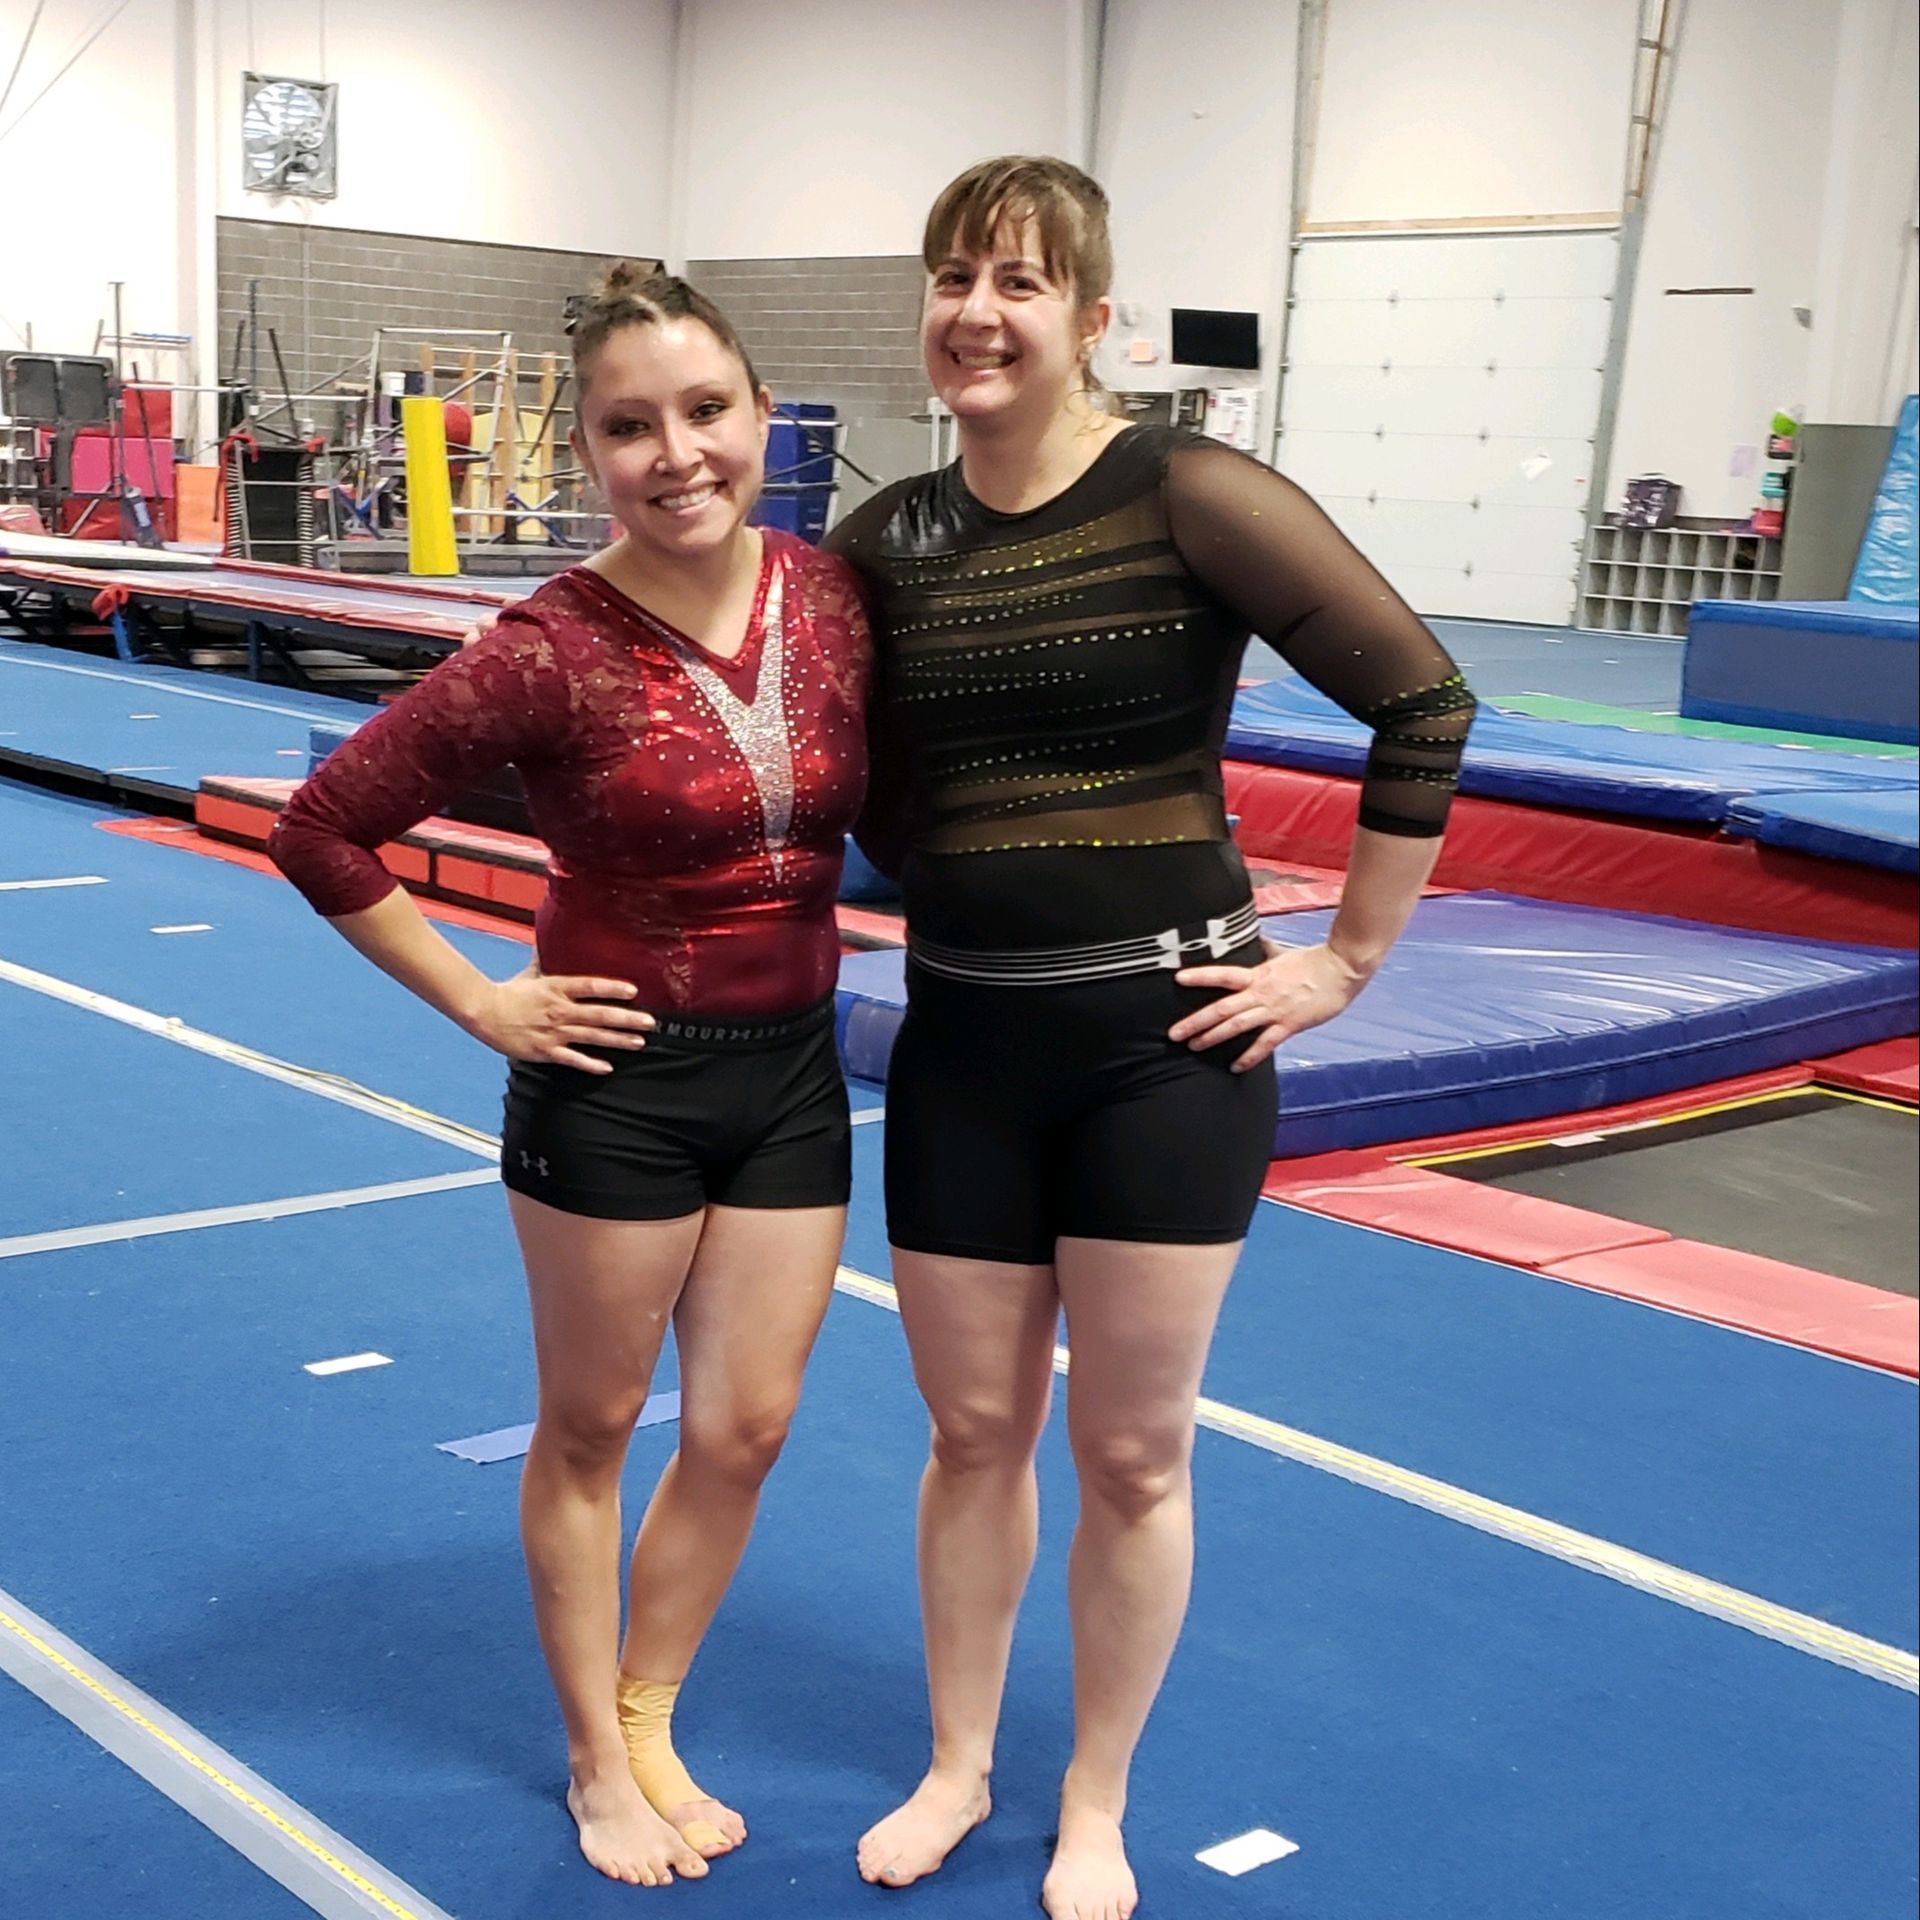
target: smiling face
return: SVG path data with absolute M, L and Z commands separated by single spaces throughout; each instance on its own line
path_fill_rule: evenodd
M 598 347 L 584 376 L 574 450 L 601 490 L 614 519 L 628 536 L 636 559 L 668 562 L 710 557 L 739 534 L 763 484 L 772 401 L 765 388 L 754 388 L 742 360 L 697 317 L 666 317 L 619 327 Z
M 921 327 L 924 363 L 936 395 L 960 419 L 982 422 L 997 416 L 1052 417 L 1083 384 L 1086 359 L 1106 328 L 1111 304 L 1103 298 L 1083 306 L 1062 269 L 1048 270 L 1036 221 L 1002 222 L 986 247 L 976 253 L 956 251 L 931 266 Z

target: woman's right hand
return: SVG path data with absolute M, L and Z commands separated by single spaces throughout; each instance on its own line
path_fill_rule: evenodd
M 508 980 L 490 983 L 476 1011 L 462 1023 L 480 1041 L 515 1061 L 557 1063 L 597 1075 L 612 1072 L 612 1062 L 577 1051 L 582 1044 L 632 1051 L 645 1046 L 644 1033 L 656 1024 L 652 1015 L 618 1003 L 631 1001 L 638 991 L 631 983 L 607 978 L 544 975 L 535 963 Z
M 466 628 L 459 637 L 459 645 L 463 651 L 482 640 L 494 629 L 499 617 L 498 611 L 489 611 L 482 614 L 474 624 Z

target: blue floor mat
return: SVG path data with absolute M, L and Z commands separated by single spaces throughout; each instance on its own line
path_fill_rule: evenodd
M 311 1920 L 312 1908 L 277 1885 L 219 1838 L 4 1674 L 0 1674 L 0 1835 L 6 1836 L 0 1864 L 7 1913 L 28 1920 L 188 1920 L 188 1916 L 245 1916 L 247 1920 Z
M 1920 1443 L 1914 1383 L 1465 1255 L 1268 1203 L 1258 1206 L 1212 1349 L 1202 1391 L 1217 1400 L 1552 1519 L 1886 1642 L 1912 1648 L 1920 1602 Z M 883 1147 L 876 1127 L 855 1135 L 856 1192 L 845 1258 L 871 1275 L 891 1271 L 879 1199 Z
M 0 1058 L 6 1058 L 6 1100 L 0 1104 L 0 1239 L 199 1209 L 238 1206 L 299 1195 L 470 1171 L 483 1164 L 475 1155 L 288 1086 L 247 1075 L 227 1064 L 0 979 Z
M 1427 622 L 1482 700 L 1541 693 L 1646 712 L 1678 713 L 1683 649 L 1677 639 L 1509 623 L 1438 618 Z M 1293 670 L 1264 641 L 1255 640 L 1248 647 L 1242 678 L 1265 681 L 1289 675 Z
M 1907 874 L 1920 873 L 1920 795 L 1911 789 L 1868 792 L 1773 793 L 1733 804 L 1723 828 L 1728 834 L 1829 858 L 1846 859 Z
M 285 1222 L 270 1250 L 221 1231 L 191 1249 L 155 1243 L 136 1274 L 94 1249 L 26 1261 L 7 1298 L 15 1362 L 0 1379 L 0 1441 L 35 1516 L 8 1548 L 15 1592 L 462 1920 L 629 1913 L 634 1897 L 582 1869 L 558 1801 L 560 1742 L 530 1628 L 513 1521 L 514 1473 L 451 1462 L 431 1442 L 525 1386 L 527 1359 L 498 1217 L 457 1195 L 394 1222 Z M 1202 1553 L 1190 1627 L 1140 1756 L 1130 1830 L 1149 1902 L 1186 1920 L 1298 1910 L 1339 1920 L 1552 1912 L 1576 1920 L 1640 1913 L 1893 1913 L 1912 1883 L 1913 1700 L 1903 1693 L 1209 1434 L 1197 1456 Z M 690 1683 L 682 1717 L 689 1761 L 750 1809 L 755 1838 L 714 1877 L 739 1913 L 856 1918 L 898 1899 L 852 1876 L 852 1838 L 914 1780 L 927 1738 L 915 1647 L 910 1516 L 925 1429 L 892 1316 L 837 1300 L 795 1434 L 741 1577 Z M 1044 1549 L 1016 1648 L 994 1822 L 914 1898 L 931 1920 L 974 1920 L 1027 1908 L 1040 1876 L 1069 1721 L 1063 1594 L 1066 1464 L 1057 1417 L 1043 1446 Z M 1234 1882 L 1196 1866 L 1196 1849 L 1258 1823 L 1301 1842 L 1297 1858 Z M 288 1371 L 308 1347 L 362 1336 L 397 1354 L 396 1367 L 322 1382 Z M 169 1394 L 139 1416 L 140 1445 L 126 1448 L 131 1406 L 112 1374 L 136 1353 L 168 1365 Z M 672 1440 L 652 1429 L 637 1438 L 628 1489 L 636 1505 Z
M 96 822 L 113 817 L 93 803 L 46 795 L 0 780 L 0 846 L 8 846 L 7 872 L 21 873 L 29 849 L 34 875 L 98 874 L 110 884 L 85 889 L 0 895 L 0 956 L 308 1067 L 330 1071 L 490 1133 L 498 1132 L 507 1063 L 393 984 L 359 956 L 280 877 L 101 831 Z M 522 941 L 438 923 L 450 942 L 492 978 L 505 978 L 528 964 L 532 948 Z M 152 925 L 208 922 L 206 935 L 153 936 Z
M 1719 822 L 1737 799 L 1774 790 L 1920 790 L 1920 771 L 1895 763 L 1768 744 L 1660 735 L 1483 709 L 1475 720 L 1461 772 L 1461 792 L 1515 803 L 1683 821 Z M 1296 677 L 1242 690 L 1235 700 L 1225 751 L 1235 759 L 1358 778 L 1365 768 L 1372 733 Z
M 1378 978 L 1337 1022 L 1293 1038 L 1277 1056 L 1281 1088 L 1275 1154 L 1293 1156 L 1421 1137 L 1604 1106 L 1798 1061 L 1916 1030 L 1920 959 L 1908 952 L 1842 946 L 1487 893 L 1425 900 Z M 896 951 L 848 955 L 842 962 L 838 1015 L 842 1057 L 849 1072 L 880 1081 L 904 1012 L 905 955 Z M 1271 918 L 1263 930 L 1283 946 L 1305 946 L 1324 940 L 1331 914 L 1303 913 Z
M 206 774 L 295 779 L 305 774 L 308 729 L 316 722 L 331 720 L 351 727 L 373 710 L 365 703 L 278 687 L 264 687 L 203 672 L 98 659 L 33 643 L 0 640 L 0 765 L 10 756 L 29 756 L 85 774 L 117 773 L 137 788 L 190 798 Z

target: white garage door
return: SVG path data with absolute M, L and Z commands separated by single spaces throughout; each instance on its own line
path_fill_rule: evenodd
M 1574 607 L 1619 243 L 1611 232 L 1305 238 L 1296 257 L 1276 465 L 1310 491 L 1421 614 L 1565 625 Z

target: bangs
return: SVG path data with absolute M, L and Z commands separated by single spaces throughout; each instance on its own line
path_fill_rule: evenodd
M 923 263 L 930 273 L 948 258 L 974 258 L 989 253 L 1000 239 L 1018 244 L 1031 223 L 1042 267 L 1050 279 L 1092 300 L 1105 295 L 1110 274 L 1102 192 L 1090 179 L 1068 180 L 1064 163 L 1016 158 L 986 163 L 962 175 L 942 193 L 930 211 L 923 238 Z

